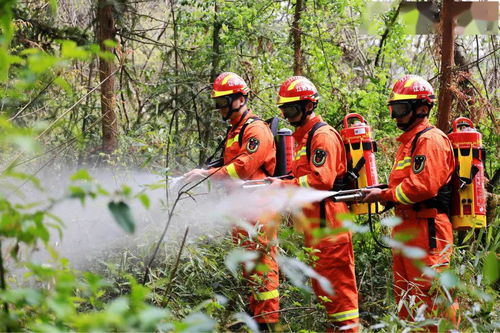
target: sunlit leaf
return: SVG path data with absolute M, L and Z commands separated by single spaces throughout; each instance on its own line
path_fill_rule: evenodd
M 54 83 L 61 87 L 69 96 L 71 96 L 73 95 L 73 91 L 71 86 L 67 81 L 60 77 L 56 77 L 58 78 L 54 79 Z
M 500 268 L 498 256 L 493 252 L 489 252 L 486 257 L 485 260 L 483 267 L 483 273 L 485 278 L 485 282 L 489 284 L 492 284 L 496 282 L 499 277 Z
M 79 169 L 79 170 L 72 175 L 71 174 L 70 180 L 74 181 L 79 180 L 91 181 L 92 179 L 92 178 L 86 169 Z
M 145 208 L 149 209 L 150 207 L 150 200 L 148 196 L 146 194 L 142 193 L 143 194 L 139 194 L 138 197 L 141 202 Z

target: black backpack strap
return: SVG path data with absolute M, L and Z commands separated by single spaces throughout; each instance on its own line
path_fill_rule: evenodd
M 430 126 L 417 133 L 414 138 L 412 142 L 411 154 L 410 154 L 412 157 L 416 149 L 417 143 L 418 140 L 421 135 L 430 130 L 434 128 L 434 126 Z
M 241 147 L 245 130 L 248 126 L 249 125 L 255 121 L 261 120 L 263 120 L 258 117 L 254 116 L 256 117 L 249 117 L 247 120 L 243 125 L 238 135 L 238 143 L 240 147 Z
M 322 127 L 327 125 L 327 124 L 323 122 L 319 122 L 315 124 L 314 124 L 310 131 L 308 132 L 308 136 L 306 144 L 306 154 L 308 161 L 310 160 L 311 150 L 312 139 L 316 130 Z
M 262 119 L 256 116 L 252 117 L 250 117 L 243 125 L 238 135 L 238 143 L 241 148 L 242 144 L 244 133 L 247 127 L 252 123 L 256 121 L 263 121 Z M 278 129 L 278 123 L 279 119 L 278 117 L 274 117 L 265 121 L 270 126 L 273 136 L 274 138 L 276 134 Z M 261 165 L 260 168 L 264 173 L 266 176 L 270 177 L 272 176 L 264 166 L 265 165 Z
M 320 201 L 320 228 L 325 228 L 326 226 L 326 200 L 328 199 L 324 199 Z

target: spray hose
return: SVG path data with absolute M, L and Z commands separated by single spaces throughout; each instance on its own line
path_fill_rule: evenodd
M 386 249 L 391 249 L 391 247 L 385 245 L 381 242 L 379 240 L 376 236 L 375 233 L 373 225 L 371 208 L 371 204 L 368 204 L 368 222 L 370 230 L 371 235 L 376 244 L 380 247 Z M 378 208 L 378 204 L 377 202 L 377 206 Z

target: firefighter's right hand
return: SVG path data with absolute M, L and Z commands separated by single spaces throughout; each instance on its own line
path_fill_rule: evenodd
M 194 181 L 199 180 L 208 176 L 208 170 L 202 169 L 194 169 L 184 174 L 183 176 L 186 182 L 190 182 Z
M 382 201 L 381 198 L 382 189 L 378 188 L 365 188 L 363 189 L 362 190 L 363 194 L 365 195 L 362 201 L 364 203 L 380 202 Z

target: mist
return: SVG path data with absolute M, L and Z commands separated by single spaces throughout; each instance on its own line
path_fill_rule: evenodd
M 81 269 L 98 258 L 105 256 L 108 252 L 117 255 L 126 250 L 138 251 L 147 257 L 152 253 L 152 248 L 158 241 L 168 219 L 168 213 L 178 196 L 178 192 L 185 184 L 182 177 L 170 178 L 168 184 L 168 204 L 164 177 L 147 172 L 115 169 L 92 169 L 88 171 L 95 181 L 110 193 L 120 190 L 124 185 L 129 186 L 134 194 L 142 191 L 150 198 L 150 206 L 147 210 L 138 199 L 127 200 L 136 224 L 135 233 L 127 234 L 114 220 L 107 206 L 112 198 L 100 195 L 95 199 L 88 198 L 83 205 L 78 199 L 64 199 L 49 211 L 62 220 L 64 224 L 61 238 L 56 230 L 51 231 L 50 245 L 56 249 L 62 257 L 68 258 L 71 266 Z M 185 231 L 189 226 L 188 243 L 196 242 L 200 237 L 207 239 L 216 239 L 224 236 L 233 225 L 252 228 L 246 221 L 256 220 L 261 216 L 275 212 L 288 212 L 297 210 L 311 202 L 318 201 L 329 196 L 329 192 L 297 187 L 277 188 L 269 186 L 242 189 L 241 183 L 231 182 L 216 182 L 207 180 L 180 197 L 164 241 L 166 246 L 170 245 L 175 246 L 179 243 Z M 48 202 L 52 199 L 64 196 L 70 183 L 69 178 L 76 170 L 59 171 L 55 173 L 46 169 L 39 177 L 42 183 L 43 191 L 25 184 L 21 189 L 23 194 L 22 201 L 26 203 L 35 201 Z M 41 263 L 50 259 L 49 255 L 41 250 L 30 254 L 30 260 Z M 190 183 L 185 189 L 191 187 Z

